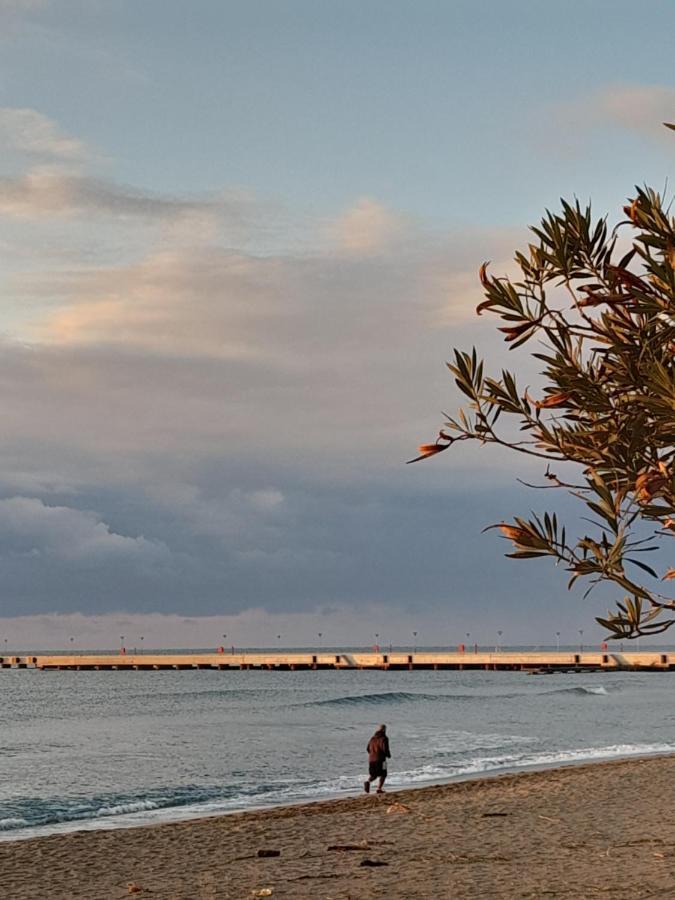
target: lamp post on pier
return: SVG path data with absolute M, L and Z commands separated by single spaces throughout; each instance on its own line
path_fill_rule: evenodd
M 560 631 L 556 631 L 556 649 L 558 653 L 560 650 Z

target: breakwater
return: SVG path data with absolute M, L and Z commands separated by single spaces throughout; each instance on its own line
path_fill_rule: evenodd
M 599 652 L 543 651 L 456 651 L 382 652 L 376 651 L 350 652 L 309 650 L 305 652 L 286 653 L 282 651 L 189 653 L 84 653 L 8 656 L 0 656 L 0 668 L 94 671 L 145 670 L 263 670 L 280 671 L 332 669 L 339 670 L 377 669 L 382 670 L 517 670 L 542 673 L 611 670 L 668 671 L 675 668 L 675 653 L 648 651 L 613 652 L 608 650 Z

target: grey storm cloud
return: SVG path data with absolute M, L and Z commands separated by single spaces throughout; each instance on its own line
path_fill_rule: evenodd
M 82 494 L 69 501 L 106 507 L 106 516 L 115 526 L 78 509 L 33 503 L 37 521 L 16 520 L 16 507 L 27 503 L 12 497 L 0 502 L 0 558 L 3 568 L 3 615 L 49 613 L 157 612 L 192 616 L 234 614 L 256 607 L 279 613 L 296 613 L 336 607 L 357 609 L 372 605 L 423 616 L 432 608 L 457 621 L 482 618 L 498 609 L 505 579 L 519 579 L 512 563 L 503 559 L 497 538 L 480 534 L 495 512 L 493 490 L 400 490 L 382 486 L 367 492 L 344 486 L 331 489 L 302 482 L 289 483 L 283 500 L 273 509 L 252 509 L 252 497 L 245 499 L 226 471 L 216 487 L 223 496 L 199 501 L 190 508 L 151 503 L 145 498 L 117 489 L 114 499 Z M 553 596 L 564 596 L 564 579 L 553 580 L 547 566 L 519 570 L 526 577 L 533 604 L 547 605 Z M 152 541 L 126 533 L 140 529 L 153 536 Z M 515 503 L 513 490 L 503 489 L 504 502 Z M 64 526 L 60 536 L 51 529 L 56 520 Z M 513 616 L 523 623 L 527 610 Z M 54 508 L 54 523 L 44 526 Z M 486 554 L 493 556 L 492 565 L 485 566 Z
M 51 506 L 34 497 L 13 496 L 0 500 L 0 544 L 6 552 L 13 556 L 26 557 L 34 561 L 38 557 L 47 557 L 62 561 L 96 563 L 101 560 L 114 559 L 122 560 L 135 559 L 152 563 L 166 556 L 166 549 L 161 543 L 148 541 L 142 536 L 133 537 L 115 533 L 92 512 L 61 506 Z
M 434 245 L 364 256 L 328 251 L 309 258 L 247 256 L 216 248 L 158 253 L 129 266 L 43 276 L 56 308 L 38 317 L 29 341 L 6 340 L 1 348 L 0 387 L 6 400 L 0 463 L 0 556 L 5 556 L 13 616 L 21 612 L 135 610 L 204 614 L 252 607 L 310 609 L 319 604 L 382 601 L 405 605 L 415 583 L 429 600 L 438 566 L 413 578 L 413 546 L 428 547 L 423 512 L 411 517 L 404 460 L 436 424 L 434 410 L 448 384 L 441 363 L 453 339 L 465 326 L 464 297 L 455 309 L 445 292 L 456 278 L 464 292 L 465 251 Z M 32 560 L 16 551 L 17 545 L 36 549 Z
M 5 288 L 20 314 L 0 343 L 3 438 L 0 448 L 0 553 L 5 589 L 0 610 L 5 616 L 122 613 L 188 616 L 351 609 L 376 604 L 393 610 L 466 599 L 477 576 L 488 597 L 496 578 L 479 564 L 485 549 L 473 537 L 485 523 L 493 485 L 506 482 L 505 466 L 495 457 L 489 474 L 468 452 L 457 453 L 453 467 L 408 469 L 402 464 L 439 424 L 438 409 L 453 391 L 442 364 L 453 344 L 474 341 L 473 310 L 481 294 L 475 273 L 484 256 L 505 260 L 515 237 L 508 230 L 435 232 L 368 197 L 329 221 L 282 215 L 280 208 L 223 191 L 203 199 L 156 196 L 89 175 L 89 153 L 51 122 L 27 111 L 7 113 L 3 124 L 28 157 L 60 162 L 58 168 L 34 168 L 0 182 L 0 208 L 22 222 L 16 247 L 35 229 L 44 245 L 58 245 L 57 266 L 17 257 Z M 99 228 L 123 250 L 114 264 L 106 251 L 98 261 L 88 241 Z

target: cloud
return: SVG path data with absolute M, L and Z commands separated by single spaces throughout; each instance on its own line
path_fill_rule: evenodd
M 656 85 L 627 85 L 610 87 L 600 92 L 590 100 L 590 110 L 596 109 L 607 120 L 646 136 L 669 137 L 662 125 L 663 121 L 672 122 L 675 118 L 675 88 Z
M 4 403 L 5 430 L 22 442 L 35 442 L 21 461 L 44 473 L 47 453 L 62 459 L 61 478 L 83 477 L 106 460 L 106 479 L 147 479 L 148 473 L 171 470 L 176 463 L 186 472 L 220 455 L 247 461 L 249 467 L 274 457 L 278 466 L 337 477 L 362 478 L 397 467 L 438 422 L 452 385 L 442 365 L 454 344 L 476 339 L 461 332 L 472 327 L 481 289 L 475 273 L 488 245 L 495 258 L 509 241 L 508 235 L 455 234 L 424 237 L 376 256 L 356 256 L 329 248 L 306 256 L 278 255 L 260 257 L 215 247 L 173 249 L 151 254 L 136 264 L 43 274 L 15 278 L 14 289 L 50 299 L 50 307 L 18 334 L 24 343 L 5 344 L 5 366 L 0 378 Z M 265 480 L 284 490 L 271 473 Z
M 20 178 L 0 178 L 0 212 L 22 218 L 42 218 L 46 216 L 69 216 L 89 214 L 120 219 L 139 218 L 171 220 L 189 214 L 216 212 L 216 203 L 166 198 L 131 188 L 117 185 L 103 180 L 35 168 Z M 219 212 L 225 212 L 224 203 Z
M 0 145 L 41 161 L 74 162 L 81 162 L 90 155 L 83 142 L 63 132 L 53 120 L 41 113 L 30 108 L 0 107 Z M 18 4 L 10 4 L 10 9 L 14 8 Z M 29 9 L 38 4 L 32 4 Z
M 120 345 L 171 355 L 200 356 L 254 362 L 299 373 L 312 365 L 315 372 L 332 367 L 340 356 L 353 363 L 390 355 L 391 343 L 408 342 L 411 328 L 420 332 L 444 328 L 471 319 L 481 294 L 476 272 L 482 256 L 481 235 L 429 235 L 427 239 L 418 234 L 416 243 L 383 248 L 376 258 L 342 258 L 339 248 L 302 256 L 280 255 L 256 256 L 218 247 L 180 248 L 154 253 L 131 265 L 26 277 L 20 284 L 32 294 L 43 292 L 60 299 L 56 311 L 35 322 L 33 336 L 46 343 L 65 346 Z M 506 245 L 506 235 L 485 235 L 493 250 Z
M 36 498 L 16 496 L 0 500 L 0 540 L 3 555 L 36 557 L 45 556 L 64 561 L 97 563 L 104 559 L 128 560 L 133 559 L 149 562 L 155 562 L 168 556 L 168 549 L 160 543 L 146 540 L 143 536 L 131 537 L 116 533 L 93 512 L 60 506 L 50 506 Z
M 255 509 L 266 512 L 278 509 L 284 502 L 284 495 L 280 490 L 272 488 L 266 488 L 253 491 L 250 496 L 250 503 Z
M 496 597 L 505 577 L 498 564 L 485 572 L 480 529 L 496 519 L 494 484 L 506 476 L 494 460 L 459 448 L 449 467 L 404 468 L 403 461 L 437 423 L 452 387 L 441 363 L 454 343 L 470 342 L 479 285 L 471 273 L 486 254 L 500 258 L 514 237 L 507 232 L 434 234 L 414 229 L 406 240 L 373 255 L 345 254 L 339 246 L 321 246 L 312 254 L 255 256 L 210 245 L 152 253 L 135 264 L 32 275 L 29 293 L 50 298 L 54 311 L 38 314 L 33 331 L 1 343 L 0 389 L 4 399 L 0 475 L 0 543 L 6 595 L 3 614 L 120 610 L 201 616 L 263 608 L 268 616 L 379 605 L 388 607 L 387 622 L 402 621 L 411 603 L 438 608 L 452 583 L 452 603 L 458 610 L 468 596 Z M 470 489 L 478 465 L 482 491 Z
M 349 253 L 368 255 L 388 250 L 405 234 L 406 222 L 402 215 L 387 209 L 372 198 L 363 198 L 333 223 L 330 229 L 336 240 L 339 248 Z
M 484 257 L 503 258 L 515 237 L 509 232 L 460 230 L 442 234 L 410 226 L 406 237 L 372 255 L 344 253 L 340 245 L 319 244 L 312 253 L 254 255 L 212 244 L 177 247 L 150 253 L 135 263 L 15 274 L 10 287 L 18 304 L 23 296 L 38 306 L 29 327 L 22 324 L 13 340 L 0 341 L 4 439 L 0 457 L 0 476 L 13 491 L 33 484 L 40 497 L 54 495 L 53 485 L 73 490 L 100 480 L 104 485 L 137 484 L 145 491 L 168 485 L 187 485 L 182 516 L 192 529 L 236 529 L 236 520 L 204 500 L 203 468 L 224 457 L 245 472 L 261 470 L 247 490 L 286 492 L 279 472 L 303 472 L 305 477 L 347 481 L 392 477 L 417 444 L 434 430 L 453 387 L 443 365 L 453 346 L 475 342 L 474 309 L 482 294 L 475 272 Z M 256 502 L 273 507 L 277 495 L 262 494 Z M 196 484 L 203 496 L 198 501 L 188 496 Z M 494 346 L 493 331 L 482 327 Z
M 426 631 L 430 643 L 455 643 L 468 630 L 484 643 L 500 628 L 507 628 L 515 640 L 526 641 L 529 635 L 555 633 L 549 619 L 581 621 L 588 616 L 588 600 L 566 594 L 566 578 L 543 561 L 527 566 L 504 559 L 500 538 L 480 531 L 515 505 L 518 492 L 512 488 L 472 487 L 466 479 L 454 487 L 447 471 L 439 475 L 435 491 L 420 489 L 420 484 L 374 485 L 364 488 L 286 483 L 284 507 L 276 532 L 261 531 L 254 543 L 252 531 L 240 540 L 193 533 L 180 505 L 164 511 L 150 498 L 117 491 L 112 515 L 120 520 L 121 510 L 149 535 L 181 550 L 152 563 L 114 553 L 88 562 L 49 554 L 2 553 L 3 589 L 0 612 L 5 617 L 55 612 L 114 616 L 138 623 L 158 612 L 170 618 L 154 623 L 155 642 L 177 646 L 213 646 L 201 617 L 210 617 L 213 628 L 231 635 L 231 643 L 270 644 L 270 634 L 282 633 L 287 643 L 309 643 L 319 629 L 329 643 L 370 644 L 364 633 L 379 631 L 384 641 L 403 642 L 412 627 Z M 114 624 L 107 635 L 129 634 L 132 623 L 120 629 Z M 219 491 L 228 474 L 218 481 L 212 477 L 210 488 Z M 136 634 L 150 634 L 149 624 Z
M 237 487 L 226 490 L 212 488 L 208 493 L 193 484 L 182 483 L 162 484 L 147 485 L 146 494 L 156 505 L 179 517 L 193 535 L 206 536 L 217 539 L 234 552 L 247 552 L 263 545 L 276 548 L 284 544 L 283 530 L 288 527 L 294 514 L 285 507 L 286 497 L 281 490 L 272 487 L 247 489 Z
M 572 102 L 560 105 L 557 111 L 559 136 L 569 143 L 584 139 L 589 132 L 595 132 L 610 126 L 638 134 L 645 139 L 673 145 L 672 133 L 663 127 L 663 123 L 675 121 L 675 87 L 660 85 L 616 84 L 604 87 Z
M 10 653 L 58 649 L 72 646 L 75 651 L 119 648 L 121 636 L 127 648 L 141 647 L 140 635 L 144 635 L 143 648 L 146 652 L 154 648 L 173 648 L 214 649 L 224 645 L 226 649 L 315 647 L 319 644 L 318 632 L 322 632 L 323 647 L 370 647 L 377 639 L 382 646 L 413 646 L 415 630 L 417 646 L 445 646 L 452 648 L 465 641 L 466 630 L 470 628 L 475 639 L 483 644 L 494 644 L 498 628 L 504 630 L 504 623 L 497 611 L 489 611 L 477 630 L 475 619 L 441 616 L 437 608 L 411 608 L 394 612 L 387 603 L 363 603 L 357 607 L 323 607 L 311 612 L 277 612 L 255 607 L 233 614 L 208 615 L 187 618 L 178 614 L 147 613 L 82 615 L 78 613 L 13 616 L 2 620 L 2 634 L 8 641 L 0 649 Z M 541 641 L 541 631 L 522 615 L 509 620 L 509 629 L 504 632 L 517 641 Z M 602 631 L 584 618 L 579 618 L 587 623 L 585 633 L 588 641 L 601 640 Z M 562 643 L 578 643 L 578 631 L 562 625 Z M 554 644 L 555 634 L 546 634 L 546 643 Z
M 31 165 L 25 173 L 0 183 L 0 206 L 11 215 L 17 241 L 59 250 L 25 259 L 11 256 L 5 296 L 22 313 L 0 343 L 3 438 L 0 453 L 0 545 L 6 593 L 5 613 L 130 610 L 196 616 L 264 608 L 270 614 L 386 602 L 401 611 L 413 596 L 431 604 L 445 593 L 446 492 L 430 498 L 429 484 L 470 483 L 476 455 L 459 448 L 450 470 L 404 468 L 403 462 L 436 425 L 452 387 L 442 364 L 453 346 L 475 339 L 474 310 L 481 294 L 476 272 L 483 258 L 503 259 L 516 240 L 512 231 L 459 228 L 442 233 L 372 198 L 361 198 L 335 218 L 312 217 L 233 191 L 185 198 L 156 195 L 88 175 L 86 159 L 78 172 Z M 491 518 L 476 513 L 473 497 L 456 512 L 463 529 L 478 531 Z M 455 584 L 469 585 L 475 577 L 477 551 L 463 549 Z M 491 484 L 505 475 L 494 465 Z
M 96 219 L 98 225 L 116 223 L 124 229 L 134 222 L 160 224 L 163 229 L 163 236 L 169 241 L 193 244 L 219 238 L 222 229 L 230 240 L 242 240 L 247 221 L 255 211 L 256 201 L 244 190 L 213 191 L 209 196 L 167 196 L 119 183 L 95 173 L 101 161 L 82 141 L 64 132 L 57 123 L 34 108 L 0 107 L 0 145 L 4 150 L 3 164 L 6 172 L 0 176 L 0 214 L 20 222 L 48 223 L 53 219 L 57 226 L 65 220 L 77 223 L 90 235 L 92 218 Z

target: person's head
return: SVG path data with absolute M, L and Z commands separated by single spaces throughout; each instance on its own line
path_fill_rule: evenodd
M 386 733 L 386 725 L 384 724 L 380 724 L 377 729 L 378 733 Z

